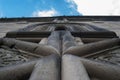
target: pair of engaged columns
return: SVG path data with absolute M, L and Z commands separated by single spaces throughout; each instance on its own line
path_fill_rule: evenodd
M 69 55 L 65 55 L 61 58 L 63 59 L 61 61 L 59 57 L 58 56 L 58 55 L 53 55 L 46 58 L 42 59 L 41 60 L 37 62 L 31 75 L 30 80 L 90 80 L 86 71 L 82 63 L 79 58 L 74 57 L 76 56 Z
M 120 75 L 120 69 L 119 67 L 106 64 L 99 63 L 85 59 L 81 58 L 80 57 L 68 54 L 64 54 L 66 55 L 63 55 L 61 61 L 60 58 L 56 55 L 49 56 L 48 58 L 41 59 L 40 62 L 39 60 L 35 66 L 30 78 L 30 80 L 120 80 L 119 73 Z
M 43 58 L 42 58 L 38 60 L 25 63 L 9 67 L 6 67 L 2 69 L 0 69 L 0 80 L 120 80 L 119 73 L 120 75 L 120 67 L 115 66 L 106 64 L 104 64 L 96 62 L 82 58 L 70 54 L 66 54 L 61 57 L 63 58 L 60 58 L 60 56 L 56 54 L 53 54 L 47 57 Z

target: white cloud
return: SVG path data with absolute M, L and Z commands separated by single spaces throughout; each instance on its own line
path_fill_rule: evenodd
M 75 4 L 73 0 L 64 0 L 67 1 L 69 4 L 70 2 L 69 7 L 75 9 L 76 4 Z
M 38 10 L 34 12 L 33 12 L 32 16 L 37 17 L 49 17 L 58 15 L 58 12 L 54 9 L 53 8 L 49 10 L 44 10 L 40 11 L 42 10 Z
M 84 15 L 120 15 L 120 0 L 66 0 L 67 2 L 72 3 L 74 2 L 76 6 L 77 4 L 77 10 L 78 12 L 83 14 Z
M 113 9 L 111 14 L 114 15 L 120 15 L 120 0 L 113 0 Z

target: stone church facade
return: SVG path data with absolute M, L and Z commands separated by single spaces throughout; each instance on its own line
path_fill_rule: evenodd
M 103 16 L 103 18 L 90 18 L 86 19 L 86 17 L 84 18 L 70 17 L 72 18 L 62 17 L 55 17 L 50 19 L 44 18 L 40 18 L 32 19 L 32 18 L 24 21 L 19 19 L 12 19 L 4 20 L 6 19 L 1 20 L 1 25 L 7 23 L 13 22 L 20 25 L 21 24 L 27 24 L 30 22 L 32 23 L 28 25 L 23 28 L 18 29 L 14 31 L 8 31 L 5 35 L 4 37 L 0 38 L 0 80 L 120 80 L 120 47 L 119 30 L 117 33 L 114 31 L 104 28 L 104 26 L 100 27 L 99 24 L 103 24 L 108 23 L 115 24 L 110 21 L 106 20 L 105 21 Z M 115 22 L 119 20 L 117 20 L 112 21 Z M 104 18 L 107 19 L 109 18 Z M 115 18 L 110 18 L 113 19 Z

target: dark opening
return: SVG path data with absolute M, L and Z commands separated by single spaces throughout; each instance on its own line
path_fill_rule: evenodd
M 55 30 L 66 30 L 66 28 L 64 27 L 56 27 Z

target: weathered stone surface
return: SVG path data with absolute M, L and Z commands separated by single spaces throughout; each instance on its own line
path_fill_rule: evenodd
M 61 48 L 60 43 L 61 45 L 60 41 L 61 43 L 60 37 L 60 33 L 55 31 L 54 32 L 53 31 L 49 37 L 48 36 L 48 40 L 47 44 L 53 47 L 60 52 Z
M 46 38 L 42 38 L 44 39 L 40 39 L 42 40 L 38 43 L 41 44 L 45 44 L 46 46 L 48 39 Z
M 81 40 L 85 43 L 91 43 L 104 40 L 108 40 L 112 38 L 81 38 Z
M 50 27 L 49 26 L 43 25 L 39 25 L 37 26 L 30 31 L 48 31 L 46 30 Z
M 8 67 L 14 65 L 22 63 L 27 62 L 31 60 L 35 60 L 36 59 L 41 58 L 41 56 L 28 53 L 24 51 L 24 52 L 20 50 L 13 49 L 7 48 L 5 45 L 3 49 L 3 46 L 1 46 L 0 51 L 0 68 L 8 66 Z M 5 49 L 5 47 L 6 47 L 6 48 Z
M 11 38 L 3 38 L 3 45 L 5 45 L 9 47 L 14 47 L 16 43 L 16 40 Z
M 120 21 L 97 21 L 99 22 L 95 21 L 93 22 L 88 22 L 88 24 L 93 24 L 91 25 L 97 26 L 101 28 L 108 29 L 106 30 L 114 31 L 120 38 Z
M 120 67 L 108 64 L 100 63 L 93 61 L 85 59 L 81 59 L 83 58 L 79 59 L 81 60 L 85 67 L 87 71 L 90 76 L 90 77 L 94 77 L 99 79 L 102 80 L 120 80 L 120 75 L 119 77 L 120 73 Z
M 57 55 L 51 55 L 51 56 L 44 58 L 38 61 L 34 68 L 34 71 L 33 71 L 29 80 L 60 80 L 60 57 Z
M 15 38 L 15 39 L 24 41 L 33 42 L 37 43 L 41 41 L 42 38 L 35 38 L 29 37 L 31 38 Z
M 40 55 L 47 56 L 53 54 L 59 54 L 60 56 L 60 54 L 57 50 L 50 46 L 44 45 L 40 45 L 39 43 L 39 46 L 35 49 L 34 53 Z
M 91 80 L 101 80 L 96 78 L 95 78 L 91 78 Z
M 77 45 L 84 45 L 84 43 L 82 41 L 80 37 L 75 37 L 75 42 L 76 40 Z
M 78 46 L 72 47 L 63 52 L 63 54 L 72 54 L 81 56 L 89 54 L 102 50 L 113 47 L 119 45 L 120 41 L 120 39 L 116 38 L 114 39 L 105 40 L 93 43 L 87 44 L 82 46 Z
M 0 80 L 24 80 L 28 79 L 33 69 L 35 64 L 36 64 L 37 61 L 32 61 L 30 62 L 21 64 L 8 67 L 0 68 Z
M 77 45 L 77 44 L 74 39 L 74 38 L 71 34 L 70 32 L 66 31 L 65 30 L 63 37 L 62 36 L 63 39 L 62 44 L 63 42 L 63 46 L 61 47 L 63 47 L 63 51 L 67 50 L 69 48 Z
M 53 54 L 57 54 L 55 53 L 59 54 L 59 52 L 55 49 L 53 47 L 41 44 L 37 44 L 35 43 L 22 41 L 8 38 L 5 38 L 5 40 L 3 40 L 3 44 L 11 47 L 11 46 L 25 51 L 31 52 L 36 54 L 45 56 L 48 55 Z
M 6 33 L 10 31 L 14 31 L 21 28 L 24 28 L 29 25 L 33 24 L 35 23 L 29 23 L 31 22 L 27 23 L 27 21 L 24 25 L 24 23 L 10 22 L 1 22 L 0 20 L 0 37 L 4 37 Z M 21 22 L 23 22 L 22 20 Z
M 68 55 L 63 55 L 62 60 L 62 80 L 90 80 L 88 75 L 85 69 L 85 68 L 80 60 L 80 58 L 73 55 L 70 55 L 66 54 Z
M 88 58 L 99 62 L 106 63 L 118 66 L 120 66 L 120 47 L 118 46 L 112 48 L 96 53 L 98 54 L 94 54 L 88 55 L 87 59 Z
M 38 44 L 34 43 L 30 42 L 32 43 L 29 42 L 17 40 L 15 46 L 16 48 L 20 49 L 31 52 L 35 52 L 34 51 L 38 46 Z
M 0 39 L 0 45 L 4 44 L 3 43 L 3 39 L 1 37 Z

